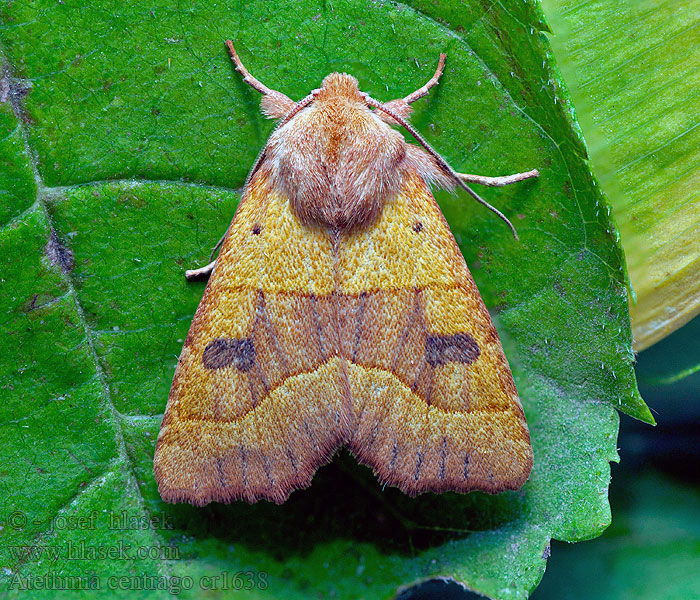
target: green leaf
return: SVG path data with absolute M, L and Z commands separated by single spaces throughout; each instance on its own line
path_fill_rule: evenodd
M 0 226 L 4 225 L 10 220 L 30 208 L 36 197 L 36 189 L 34 177 L 28 158 L 25 152 L 25 145 L 18 122 L 13 113 L 11 98 L 19 100 L 26 91 L 20 82 L 14 80 L 11 75 L 9 65 L 3 65 L 0 83 Z M 25 115 L 20 112 L 20 117 Z
M 2 332 L 5 350 L 0 360 L 2 484 L 0 547 L 5 585 L 10 591 L 48 574 L 79 584 L 132 590 L 135 597 L 167 597 L 164 587 L 183 586 L 182 597 L 200 597 L 200 586 L 218 585 L 212 597 L 244 592 L 224 589 L 223 573 L 252 588 L 249 597 L 390 597 L 401 586 L 432 577 L 450 577 L 494 598 L 525 598 L 542 577 L 551 538 L 573 541 L 595 537 L 609 524 L 609 461 L 616 460 L 617 409 L 644 420 L 653 421 L 636 388 L 622 257 L 608 210 L 593 179 L 567 97 L 550 58 L 541 15 L 531 2 L 516 7 L 420 3 L 411 6 L 378 2 L 250 3 L 231 8 L 212 3 L 171 8 L 165 3 L 106 3 L 96 6 L 66 0 L 62 3 L 17 1 L 2 7 L 2 47 L 16 86 L 31 83 L 31 93 L 9 95 L 23 145 L 2 148 L 4 164 L 32 164 L 39 186 L 29 177 L 0 234 Z M 380 99 L 403 97 L 431 77 L 440 51 L 449 53 L 442 84 L 417 106 L 412 122 L 457 170 L 492 175 L 541 168 L 540 179 L 482 194 L 513 217 L 522 240 L 516 243 L 502 222 L 463 195 L 438 197 L 495 320 L 514 373 L 532 435 L 536 467 L 520 492 L 425 495 L 413 500 L 394 489 L 382 489 L 370 471 L 343 452 L 284 505 L 234 503 L 198 508 L 161 502 L 152 473 L 153 451 L 177 357 L 204 286 L 185 282 L 183 269 L 202 264 L 232 217 L 245 176 L 273 125 L 259 116 L 257 96 L 231 67 L 222 41 L 233 38 L 247 67 L 269 86 L 299 99 L 332 70 L 354 73 L 365 91 Z
M 683 600 L 700 597 L 700 582 L 697 566 L 700 556 L 700 512 L 697 489 L 654 472 L 638 470 L 625 481 L 624 492 L 617 499 L 614 524 L 597 540 L 574 546 L 556 545 L 552 550 L 552 558 L 542 585 L 533 596 L 533 600 L 573 600 L 599 598 L 654 600 L 660 597 L 670 600 Z
M 700 256 L 696 250 L 700 221 L 697 165 L 700 158 L 700 123 L 697 112 L 700 48 L 697 1 L 686 0 L 663 4 L 653 0 L 542 0 L 553 27 L 552 44 L 575 103 L 597 176 L 616 213 L 627 260 L 631 282 L 637 297 L 631 307 L 635 350 L 644 350 L 700 313 Z

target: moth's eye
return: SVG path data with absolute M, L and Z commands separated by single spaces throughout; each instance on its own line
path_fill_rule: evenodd
M 415 221 L 412 227 L 415 232 L 418 233 L 422 230 L 423 226 L 422 222 L 420 221 Z
M 259 235 L 261 232 L 261 226 L 257 223 L 253 225 L 252 232 L 255 235 Z

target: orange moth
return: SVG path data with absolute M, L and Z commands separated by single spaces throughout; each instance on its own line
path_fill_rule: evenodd
M 211 275 L 180 355 L 157 443 L 153 468 L 163 500 L 197 505 L 238 500 L 284 502 L 293 490 L 308 487 L 316 470 L 344 445 L 382 481 L 407 493 L 481 490 L 490 493 L 520 488 L 530 475 L 533 459 L 528 428 L 511 373 L 498 336 L 461 253 L 430 190 L 431 184 L 450 189 L 460 186 L 485 203 L 466 183 L 501 186 L 539 175 L 536 170 L 495 179 L 457 173 L 407 122 L 413 102 L 427 95 L 443 73 L 445 54 L 429 83 L 403 99 L 380 103 L 359 90 L 356 78 L 335 72 L 299 103 L 265 86 L 248 72 L 228 40 L 230 55 L 244 81 L 262 94 L 262 113 L 280 120 L 248 176 L 242 198 L 215 262 L 187 276 Z M 407 143 L 396 125 L 411 133 L 419 145 Z

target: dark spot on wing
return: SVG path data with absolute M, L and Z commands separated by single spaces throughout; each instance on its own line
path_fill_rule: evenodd
M 217 338 L 208 343 L 202 355 L 202 362 L 205 368 L 214 370 L 233 365 L 238 369 L 242 371 L 249 371 L 255 362 L 255 351 L 253 341 L 247 338 L 241 339 L 237 339 Z
M 468 364 L 472 363 L 477 360 L 480 354 L 480 350 L 477 343 L 471 335 L 467 333 L 459 333 L 452 335 L 431 335 L 426 338 L 425 349 L 426 357 L 429 363 L 433 367 L 450 362 L 458 362 Z
M 396 441 L 394 441 L 393 444 L 392 453 L 389 466 L 389 470 L 392 471 L 394 469 L 398 454 L 398 447 Z
M 253 234 L 258 235 L 261 233 L 261 225 L 257 223 L 256 222 L 253 226 L 252 231 Z
M 419 451 L 417 454 L 417 461 L 415 470 L 414 475 L 414 480 L 418 482 L 423 461 L 423 453 Z
M 441 455 L 440 466 L 440 470 L 439 479 L 442 480 L 445 478 L 446 470 L 447 448 L 447 439 L 443 437 L 442 442 Z
M 223 462 L 221 458 L 217 458 L 217 467 L 219 478 L 220 483 L 223 489 L 227 487 L 223 467 Z
M 415 232 L 418 233 L 423 230 L 423 225 L 421 221 L 416 221 L 413 225 L 413 227 L 412 227 Z
M 247 470 L 247 452 L 244 446 L 239 446 L 240 455 L 241 469 L 244 489 L 248 485 Z
M 287 455 L 294 470 L 296 475 L 298 475 L 298 469 L 297 460 L 294 454 L 291 449 L 287 449 Z

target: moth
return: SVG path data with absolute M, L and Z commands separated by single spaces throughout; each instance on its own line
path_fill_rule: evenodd
M 539 175 L 537 170 L 494 178 L 456 173 L 407 121 L 412 103 L 428 94 L 442 75 L 446 54 L 441 54 L 436 73 L 424 86 L 402 99 L 381 103 L 359 89 L 357 79 L 345 73 L 328 74 L 320 87 L 298 102 L 261 84 L 243 65 L 230 41 L 226 41 L 232 60 L 246 83 L 262 94 L 261 111 L 269 118 L 280 119 L 249 174 L 241 199 L 215 262 L 187 276 L 211 275 L 179 357 L 155 452 L 154 471 L 163 500 L 197 505 L 238 500 L 284 502 L 292 491 L 309 486 L 316 470 L 344 445 L 383 482 L 412 496 L 425 492 L 482 490 L 491 494 L 522 487 L 534 464 L 529 432 L 510 369 L 494 325 L 431 190 L 432 185 L 452 190 L 459 186 L 510 222 L 469 188 L 468 183 L 501 186 Z M 396 125 L 408 131 L 418 143 L 407 143 Z

